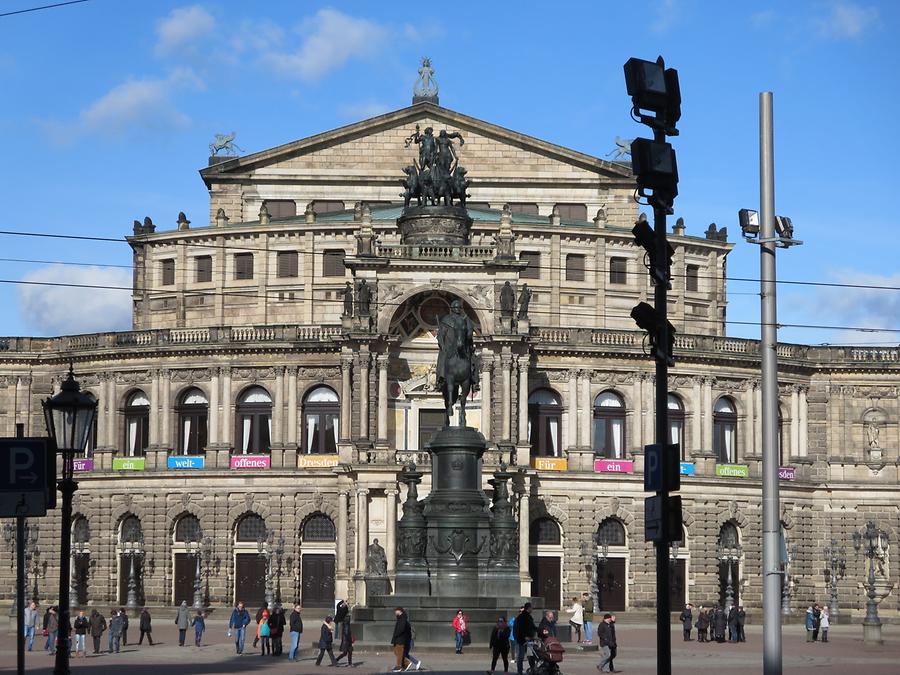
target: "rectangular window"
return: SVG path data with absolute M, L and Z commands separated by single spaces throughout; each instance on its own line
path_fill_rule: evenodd
M 559 212 L 560 217 L 564 219 L 587 221 L 587 208 L 585 204 L 571 203 L 558 203 L 556 206 Z
M 695 292 L 699 290 L 699 266 L 690 264 L 686 266 L 686 290 Z
M 312 207 L 316 214 L 322 214 L 339 211 L 343 211 L 345 208 L 343 201 L 335 200 L 314 200 L 312 203 Z
M 254 273 L 254 266 L 253 253 L 236 253 L 234 256 L 234 280 L 246 280 L 253 279 Z
M 580 254 L 568 254 L 566 257 L 566 281 L 576 281 L 580 282 L 585 280 L 585 256 Z
M 609 271 L 609 284 L 627 284 L 627 258 L 615 257 L 610 258 Z
M 279 251 L 277 254 L 277 278 L 294 278 L 298 277 L 298 253 L 295 251 Z
M 208 255 L 198 256 L 195 258 L 196 266 L 196 283 L 208 283 L 212 281 L 212 256 Z
M 296 202 L 292 200 L 266 200 L 265 204 L 271 218 L 282 218 L 293 217 L 297 215 L 297 209 Z
M 509 203 L 510 211 L 514 214 L 535 215 L 535 216 L 539 215 L 538 206 L 536 203 L 522 203 L 512 202 Z
M 539 252 L 522 251 L 519 257 L 520 261 L 528 263 L 528 266 L 521 271 L 520 278 L 527 279 L 540 279 L 540 272 L 541 256 Z
M 165 286 L 174 285 L 175 281 L 175 259 L 166 259 L 161 261 L 162 265 L 162 285 Z
M 444 410 L 419 410 L 419 441 L 418 450 L 424 451 L 427 443 L 431 440 L 432 436 L 444 426 Z
M 329 250 L 325 250 L 323 256 L 323 276 L 328 277 L 344 277 L 346 272 L 344 263 L 345 251 L 342 249 L 333 249 Z

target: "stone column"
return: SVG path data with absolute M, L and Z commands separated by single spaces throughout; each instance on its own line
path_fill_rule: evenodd
M 148 441 L 151 446 L 159 445 L 160 439 L 160 419 L 159 415 L 160 395 L 160 371 L 155 369 L 152 373 L 149 418 L 149 424 Z M 122 452 L 126 451 L 123 445 Z
M 359 416 L 359 437 L 364 440 L 369 438 L 368 424 L 369 410 L 369 371 L 370 355 L 367 350 L 360 353 L 359 358 L 359 391 L 360 395 Z
M 703 452 L 702 435 L 702 400 L 701 379 L 695 376 L 692 380 L 692 386 L 691 423 L 691 461 L 693 461 L 693 455 Z
M 519 573 L 521 588 L 521 593 L 526 596 L 530 595 L 529 553 L 530 517 L 529 488 L 529 481 L 526 475 L 523 492 L 520 494 L 519 503 L 519 517 L 518 521 L 519 525 Z
M 746 439 L 745 446 L 749 452 L 745 452 L 745 454 L 761 454 L 761 444 L 757 444 L 755 430 L 755 405 L 754 396 L 755 382 L 752 380 L 748 380 L 744 391 L 743 400 L 743 404 L 746 411 L 745 420 L 745 429 L 744 436 Z
M 298 370 L 296 366 L 292 366 L 288 368 L 287 417 L 287 442 L 292 445 L 297 445 L 298 441 L 298 403 L 297 399 L 298 377 Z
M 583 369 L 579 371 L 581 395 L 581 406 L 580 415 L 581 431 L 579 440 L 582 447 L 587 448 L 592 447 L 591 438 L 591 430 L 593 406 L 591 399 L 591 384 L 590 380 L 591 372 Z
M 337 537 L 337 555 L 336 566 L 338 574 L 346 574 L 348 570 L 347 544 L 349 534 L 348 530 L 349 520 L 349 493 L 345 490 L 339 491 Z
M 397 496 L 400 491 L 395 488 L 388 488 L 385 490 L 386 502 L 386 538 L 385 547 L 387 559 L 387 570 L 388 574 L 392 579 L 395 574 L 396 568 L 396 546 L 397 524 Z
M 789 457 L 795 457 L 799 455 L 800 439 L 800 426 L 799 422 L 800 412 L 799 391 L 800 387 L 797 385 L 791 385 L 790 416 L 790 436 Z
M 365 572 L 366 564 L 366 553 L 368 545 L 368 527 L 369 523 L 368 508 L 368 496 L 369 490 L 364 488 L 357 488 L 356 494 L 357 498 L 357 533 L 356 542 L 357 564 L 357 572 L 361 574 Z
M 234 447 L 234 433 L 233 414 L 234 406 L 232 390 L 231 368 L 226 366 L 222 370 L 223 383 L 222 400 L 222 428 L 221 442 L 232 448 Z
M 160 382 L 161 390 L 161 404 L 160 408 L 161 422 L 161 433 L 160 444 L 165 448 L 170 450 L 173 446 L 173 437 L 171 431 L 171 426 L 172 408 L 170 399 L 171 395 L 171 371 L 168 369 L 162 369 Z
M 105 434 L 106 438 L 104 445 L 110 448 L 115 448 L 117 444 L 116 423 L 116 414 L 115 379 L 113 373 L 108 373 L 104 383 L 105 390 L 106 404 Z
M 487 440 L 491 441 L 492 430 L 491 427 L 491 379 L 493 360 L 493 356 L 488 353 L 483 353 L 481 364 L 481 431 Z
M 528 405 L 529 385 L 528 381 L 529 355 L 523 355 L 518 358 L 519 375 L 518 424 L 518 440 L 520 444 L 528 444 Z
M 762 393 L 761 395 L 762 387 L 757 385 L 755 392 L 754 391 L 756 418 L 756 436 L 758 439 L 762 439 Z
M 501 354 L 502 383 L 503 387 L 502 398 L 502 439 L 505 441 L 511 441 L 511 374 L 512 358 L 510 354 Z
M 387 444 L 388 438 L 388 354 L 379 354 L 376 359 L 378 371 L 378 394 L 377 435 L 377 442 Z
M 644 422 L 645 398 L 644 373 L 637 373 L 632 384 L 633 418 L 632 428 L 628 431 L 632 432 L 627 434 L 626 443 L 630 443 L 634 448 L 642 448 L 644 444 Z M 623 450 L 626 457 L 629 449 L 627 445 Z M 631 416 L 626 411 L 626 419 Z
M 351 428 L 351 411 L 352 403 L 351 372 L 353 357 L 348 353 L 342 355 L 341 360 L 342 387 L 341 394 L 341 414 L 339 434 L 341 440 L 346 441 L 350 439 L 352 435 Z
M 806 458 L 808 451 L 808 387 L 801 387 L 799 394 L 799 455 Z
M 713 431 L 713 415 L 712 392 L 712 379 L 705 376 L 702 380 L 702 408 L 704 416 L 703 419 L 703 450 L 708 453 L 713 451 L 712 435 Z
M 578 422 L 579 413 L 577 379 L 577 370 L 571 368 L 568 372 L 569 381 L 568 384 L 568 399 L 567 403 L 569 430 L 568 437 L 569 447 L 580 447 L 584 445 L 579 437 L 580 428 Z
M 275 366 L 275 376 L 274 399 L 272 409 L 272 437 L 271 442 L 278 445 L 283 444 L 284 440 L 283 426 L 284 416 L 284 380 L 285 366 Z
M 219 369 L 214 366 L 211 370 L 209 405 L 208 428 L 208 441 L 210 445 L 218 444 L 220 436 L 219 423 L 220 418 L 219 413 L 220 389 Z

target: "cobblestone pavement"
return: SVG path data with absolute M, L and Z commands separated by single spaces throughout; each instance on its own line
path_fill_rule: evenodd
M 238 673 L 329 673 L 330 668 L 314 666 L 314 651 L 307 648 L 299 662 L 290 664 L 285 658 L 261 657 L 248 640 L 244 656 L 236 657 L 231 639 L 226 637 L 224 625 L 212 622 L 202 647 L 187 646 L 178 648 L 175 628 L 159 625 L 153 631 L 160 643 L 152 647 L 129 644 L 120 653 L 72 659 L 73 672 L 94 675 L 154 675 Z M 805 643 L 805 631 L 799 626 L 787 626 L 784 631 L 784 672 L 791 675 L 830 672 L 843 673 L 850 669 L 870 675 L 896 675 L 900 670 L 900 626 L 884 626 L 885 645 L 877 647 L 863 646 L 860 625 L 832 626 L 829 644 Z M 739 645 L 683 643 L 680 631 L 673 629 L 673 674 L 685 674 L 713 670 L 717 673 L 760 673 L 762 664 L 761 628 L 748 626 L 748 642 Z M 618 627 L 619 652 L 615 667 L 628 675 L 652 675 L 655 671 L 655 631 L 651 625 L 632 625 L 620 623 Z M 455 656 L 450 649 L 432 653 L 426 650 L 416 651 L 428 671 L 442 673 L 483 673 L 490 664 L 487 649 L 468 648 L 463 656 Z M 352 672 L 359 674 L 388 672 L 393 662 L 389 649 L 363 648 L 361 644 L 354 659 L 359 665 Z M 596 675 L 597 652 L 583 652 L 569 643 L 562 667 L 564 675 Z M 15 644 L 13 636 L 5 634 L 0 637 L 0 672 L 15 673 Z M 26 664 L 28 673 L 52 673 L 53 658 L 41 650 L 27 653 Z M 312 636 L 307 634 L 304 644 L 308 645 Z M 453 643 L 448 635 L 448 646 Z

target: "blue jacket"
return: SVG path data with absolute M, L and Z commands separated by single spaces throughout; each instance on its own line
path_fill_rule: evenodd
M 245 609 L 239 611 L 236 607 L 232 613 L 229 623 L 229 628 L 240 629 L 246 627 L 250 622 L 251 618 L 249 612 Z
M 815 627 L 815 619 L 814 614 L 811 608 L 806 611 L 806 619 L 805 624 L 806 630 L 813 630 Z

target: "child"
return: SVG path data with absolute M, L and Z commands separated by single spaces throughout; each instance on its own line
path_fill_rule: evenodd
M 195 632 L 195 646 L 200 648 L 202 636 L 205 630 L 205 619 L 202 611 L 198 610 L 195 617 L 192 618 L 191 624 L 194 628 Z

